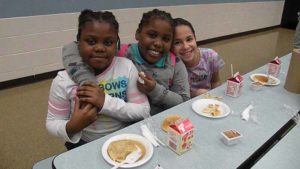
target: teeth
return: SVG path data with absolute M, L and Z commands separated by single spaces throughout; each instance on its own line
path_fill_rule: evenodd
M 151 50 L 148 52 L 152 55 L 159 55 L 161 53 L 153 50 Z
M 184 55 L 192 53 L 192 51 L 188 51 L 183 53 Z
M 187 51 L 184 53 L 191 53 L 193 51 Z

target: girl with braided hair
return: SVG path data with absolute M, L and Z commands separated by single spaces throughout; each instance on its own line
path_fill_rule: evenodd
M 48 112 L 46 122 L 46 126 L 49 132 L 54 135 L 64 139 L 66 142 L 65 146 L 68 150 L 99 138 L 120 129 L 149 115 L 150 107 L 147 97 L 138 90 L 136 83 L 138 76 L 138 71 L 131 61 L 125 58 L 114 57 L 117 49 L 119 25 L 114 16 L 111 12 L 96 12 L 89 10 L 85 10 L 80 13 L 76 47 L 79 52 L 80 57 L 86 70 L 83 69 L 74 62 L 71 68 L 64 71 L 60 71 L 53 81 L 51 86 L 48 103 Z M 80 85 L 68 74 L 75 73 L 77 78 L 81 74 L 89 75 L 83 71 L 87 71 L 92 74 Z M 67 55 L 64 59 L 72 61 Z

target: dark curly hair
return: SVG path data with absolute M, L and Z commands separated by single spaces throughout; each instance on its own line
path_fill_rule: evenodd
M 141 20 L 138 26 L 137 32 L 141 32 L 142 28 L 148 24 L 152 20 L 150 19 L 154 19 L 158 18 L 166 21 L 170 23 L 171 27 L 174 28 L 173 19 L 170 13 L 157 9 L 154 9 L 152 10 L 145 13 L 144 12 Z
M 95 21 L 100 22 L 104 22 L 109 23 L 118 33 L 119 31 L 119 24 L 116 19 L 112 12 L 107 11 L 101 12 L 103 11 L 99 11 L 95 12 L 89 9 L 84 9 L 79 16 L 78 21 L 78 26 L 77 41 L 79 41 L 81 33 L 82 28 L 84 27 L 87 22 L 91 22 Z

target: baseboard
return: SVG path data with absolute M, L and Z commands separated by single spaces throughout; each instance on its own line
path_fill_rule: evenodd
M 57 74 L 58 71 L 62 71 L 60 70 L 56 70 L 54 71 L 48 72 L 36 75 L 29 76 L 21 78 L 11 80 L 2 82 L 0 82 L 0 89 L 3 89 L 12 87 L 16 87 L 16 86 L 28 84 L 44 80 L 54 78 Z

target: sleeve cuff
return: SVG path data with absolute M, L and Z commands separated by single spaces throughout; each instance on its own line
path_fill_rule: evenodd
M 78 143 L 81 137 L 82 133 L 82 131 L 79 132 L 75 134 L 71 137 L 69 137 L 66 131 L 66 125 L 68 121 L 67 121 L 63 124 L 65 125 L 61 125 L 64 127 L 63 130 L 60 130 L 64 132 L 62 133 L 65 140 L 72 143 Z
M 154 89 L 150 92 L 147 94 L 151 97 L 149 98 L 156 98 L 161 96 L 162 95 L 165 88 L 161 85 L 157 83 Z
M 105 93 L 105 98 L 104 103 L 102 109 L 97 113 L 99 114 L 103 114 L 105 112 L 109 112 L 110 105 L 112 97 L 110 95 L 106 94 Z

